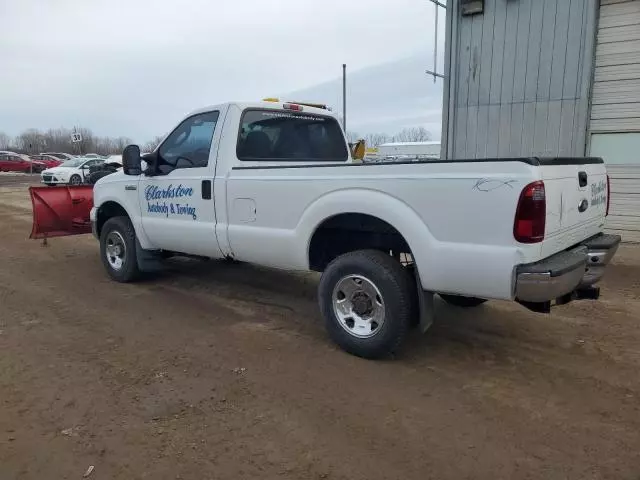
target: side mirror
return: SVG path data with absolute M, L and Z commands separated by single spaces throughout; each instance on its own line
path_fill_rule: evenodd
M 141 175 L 141 161 L 140 150 L 139 146 L 135 145 L 128 145 L 124 150 L 122 155 L 123 169 L 124 174 L 129 175 Z

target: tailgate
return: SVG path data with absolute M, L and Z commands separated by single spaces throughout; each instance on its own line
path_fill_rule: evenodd
M 607 179 L 605 166 L 601 158 L 555 158 L 553 159 L 540 159 L 541 177 L 545 184 L 546 200 L 546 221 L 545 236 L 542 246 L 542 259 L 568 248 L 602 231 L 605 222 L 607 199 Z

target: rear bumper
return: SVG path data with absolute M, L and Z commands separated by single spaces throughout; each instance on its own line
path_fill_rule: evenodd
M 583 244 L 588 248 L 587 256 L 588 256 L 586 271 L 580 286 L 589 286 L 598 282 L 604 275 L 606 266 L 614 256 L 617 251 L 622 238 L 617 235 L 600 235 L 588 240 Z
M 523 303 L 529 303 L 542 304 L 561 299 L 566 303 L 566 296 L 580 289 L 586 289 L 591 287 L 603 277 L 606 265 L 611 261 L 619 246 L 622 237 L 615 235 L 605 235 L 601 234 L 587 240 L 571 250 L 562 252 L 539 262 L 519 266 L 516 271 L 516 299 Z

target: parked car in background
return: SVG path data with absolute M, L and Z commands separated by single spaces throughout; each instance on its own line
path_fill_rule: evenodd
M 0 155 L 0 171 L 6 172 L 39 173 L 46 169 L 45 164 L 39 161 L 32 160 L 26 155 L 15 153 L 4 153 Z
M 89 158 L 83 157 L 78 157 L 67 161 L 56 167 L 44 170 L 41 175 L 42 183 L 51 186 L 61 184 L 79 185 L 85 183 L 91 167 L 104 163 L 104 159 Z
M 63 162 L 75 158 L 75 156 L 67 153 L 60 153 L 46 152 L 42 152 L 44 153 L 40 153 L 40 155 L 47 155 L 55 157 L 63 161 Z
M 88 154 L 84 154 L 83 157 L 88 158 L 106 158 L 96 153 L 86 153 Z
M 32 160 L 40 162 L 44 164 L 45 168 L 53 168 L 63 163 L 64 162 L 60 159 L 51 155 L 39 154 L 41 155 L 31 155 L 29 156 Z

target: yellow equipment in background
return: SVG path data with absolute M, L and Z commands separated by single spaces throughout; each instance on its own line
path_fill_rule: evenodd
M 365 139 L 361 139 L 356 142 L 349 144 L 350 149 L 353 160 L 356 161 L 362 162 L 364 158 L 366 151 Z

